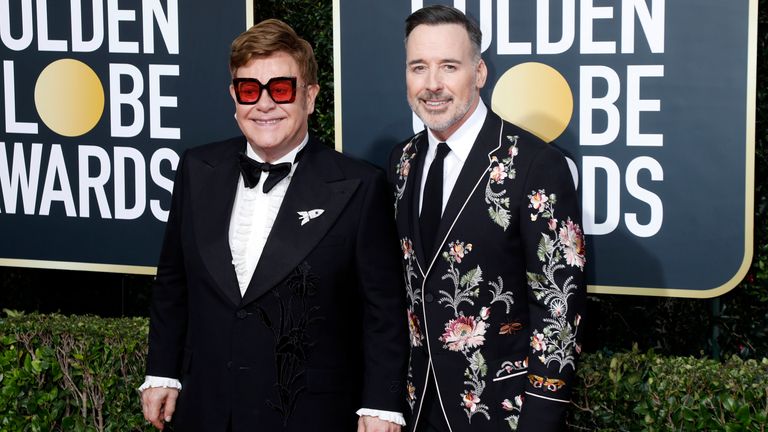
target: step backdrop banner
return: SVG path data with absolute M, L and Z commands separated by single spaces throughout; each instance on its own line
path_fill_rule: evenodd
M 228 53 L 231 41 L 248 26 L 253 9 L 245 0 L 221 3 L 199 0 L 152 0 L 130 1 L 104 0 L 1 0 L 0 5 L 0 105 L 0 265 L 154 274 L 168 212 L 175 171 L 183 149 L 239 133 L 235 121 L 229 114 L 234 110 L 229 93 Z
M 754 155 L 754 122 L 757 0 L 542 0 L 534 1 L 488 0 L 429 1 L 425 0 L 335 0 L 335 23 L 337 147 L 350 154 L 384 164 L 391 147 L 424 127 L 412 114 L 406 102 L 405 77 L 404 19 L 414 10 L 429 4 L 446 4 L 462 9 L 478 21 L 483 32 L 482 51 L 490 75 L 482 94 L 485 103 L 497 113 L 560 148 L 571 160 L 583 206 L 583 227 L 587 237 L 589 292 L 702 298 L 719 295 L 733 288 L 745 275 L 752 259 Z

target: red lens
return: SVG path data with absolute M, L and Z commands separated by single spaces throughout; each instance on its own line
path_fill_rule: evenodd
M 241 103 L 253 103 L 257 102 L 261 94 L 261 84 L 257 81 L 248 81 L 244 82 L 240 82 L 237 87 L 237 92 Z
M 268 92 L 275 103 L 288 103 L 293 102 L 295 95 L 295 81 L 290 78 L 277 78 L 275 79 L 271 79 L 268 83 Z

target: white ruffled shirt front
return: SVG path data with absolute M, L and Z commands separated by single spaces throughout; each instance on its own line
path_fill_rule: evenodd
M 241 175 L 238 183 L 237 192 L 231 218 L 229 232 L 229 242 L 241 295 L 244 296 L 264 248 L 298 163 L 294 163 L 297 155 L 306 145 L 308 141 L 307 135 L 301 144 L 280 159 L 269 162 L 275 164 L 288 162 L 292 164 L 290 173 L 267 193 L 263 193 L 263 182 L 268 174 L 262 173 L 259 183 L 254 188 L 246 188 Z M 247 156 L 260 162 L 265 162 L 256 154 L 251 145 L 247 145 Z
M 281 158 L 270 162 L 274 164 L 285 162 L 292 163 L 291 172 L 267 193 L 263 193 L 263 182 L 267 175 L 263 172 L 258 184 L 252 188 L 246 188 L 241 175 L 238 181 L 237 190 L 229 227 L 229 243 L 241 295 L 244 296 L 264 248 L 294 173 L 299 162 L 295 162 L 296 156 L 308 144 L 308 135 L 306 135 L 300 145 Z M 360 416 L 373 416 L 405 427 L 405 421 L 402 413 L 362 408 L 355 413 Z M 139 388 L 139 392 L 152 387 L 163 387 L 181 390 L 183 386 L 179 380 L 165 377 L 146 376 L 145 381 Z M 256 154 L 251 145 L 247 143 L 246 156 L 261 162 L 265 162 Z

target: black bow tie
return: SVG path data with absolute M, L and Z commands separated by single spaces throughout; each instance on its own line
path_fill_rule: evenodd
M 247 188 L 254 188 L 258 183 L 262 172 L 268 173 L 263 185 L 263 189 L 264 193 L 268 193 L 272 188 L 289 174 L 291 170 L 292 163 L 286 162 L 275 164 L 265 163 L 259 162 L 250 158 L 241 152 L 239 155 L 239 164 L 244 183 Z

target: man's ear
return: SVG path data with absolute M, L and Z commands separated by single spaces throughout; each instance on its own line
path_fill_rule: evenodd
M 229 87 L 230 94 L 235 104 L 237 104 L 237 100 L 233 84 L 230 84 Z
M 320 86 L 319 84 L 314 84 L 310 85 L 307 85 L 306 90 L 306 101 L 307 113 L 311 115 L 314 111 L 316 96 L 319 94 Z
M 476 86 L 478 89 L 483 88 L 486 82 L 487 76 L 487 67 L 483 59 L 480 59 L 477 65 L 477 71 Z

